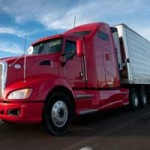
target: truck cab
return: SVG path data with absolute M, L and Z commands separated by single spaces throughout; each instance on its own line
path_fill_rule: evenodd
M 79 115 L 97 111 L 103 109 L 118 107 L 128 102 L 128 89 L 120 88 L 120 80 L 117 56 L 117 52 L 113 38 L 112 31 L 108 24 L 102 23 L 94 23 L 80 26 L 67 31 L 63 34 L 40 39 L 33 43 L 31 45 L 28 50 L 29 54 L 19 57 L 2 59 L 0 62 L 0 119 L 7 121 L 18 123 L 36 123 L 43 122 L 48 132 L 55 135 L 63 134 L 67 129 L 75 114 L 79 114 Z

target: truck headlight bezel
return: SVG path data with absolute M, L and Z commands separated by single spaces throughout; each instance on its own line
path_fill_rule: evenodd
M 8 95 L 8 97 L 9 101 L 11 99 L 15 100 L 22 99 L 27 99 L 31 96 L 33 89 L 31 88 L 24 88 L 26 89 L 21 89 L 13 91 Z

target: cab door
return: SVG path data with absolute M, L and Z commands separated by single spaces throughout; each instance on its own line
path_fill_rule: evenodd
M 73 88 L 80 88 L 85 87 L 85 81 L 84 64 L 83 57 L 78 57 L 76 54 L 76 41 L 68 39 L 65 39 L 64 42 L 64 50 L 63 54 L 64 60 L 64 76 L 66 80 L 70 83 Z

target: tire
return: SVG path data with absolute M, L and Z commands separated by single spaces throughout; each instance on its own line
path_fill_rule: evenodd
M 139 97 L 136 89 L 131 89 L 129 98 L 130 100 L 130 108 L 135 111 L 139 109 Z
M 148 99 L 146 91 L 144 88 L 141 88 L 140 93 L 140 99 L 141 107 L 146 108 L 148 105 Z
M 73 110 L 71 104 L 69 100 L 70 100 L 68 96 L 63 93 L 59 92 L 55 93 L 49 98 L 49 99 L 44 111 L 43 118 L 44 123 L 46 130 L 49 134 L 56 135 L 60 135 L 64 134 L 67 130 L 69 126 L 71 123 L 73 115 Z

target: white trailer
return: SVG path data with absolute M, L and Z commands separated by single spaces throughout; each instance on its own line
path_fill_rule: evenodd
M 119 24 L 121 25 L 114 26 L 117 28 L 119 36 L 120 42 L 121 57 L 120 66 L 122 66 L 121 73 L 122 83 L 130 84 L 145 85 L 150 85 L 150 41 L 149 41 L 140 35 L 130 28 L 124 24 Z

